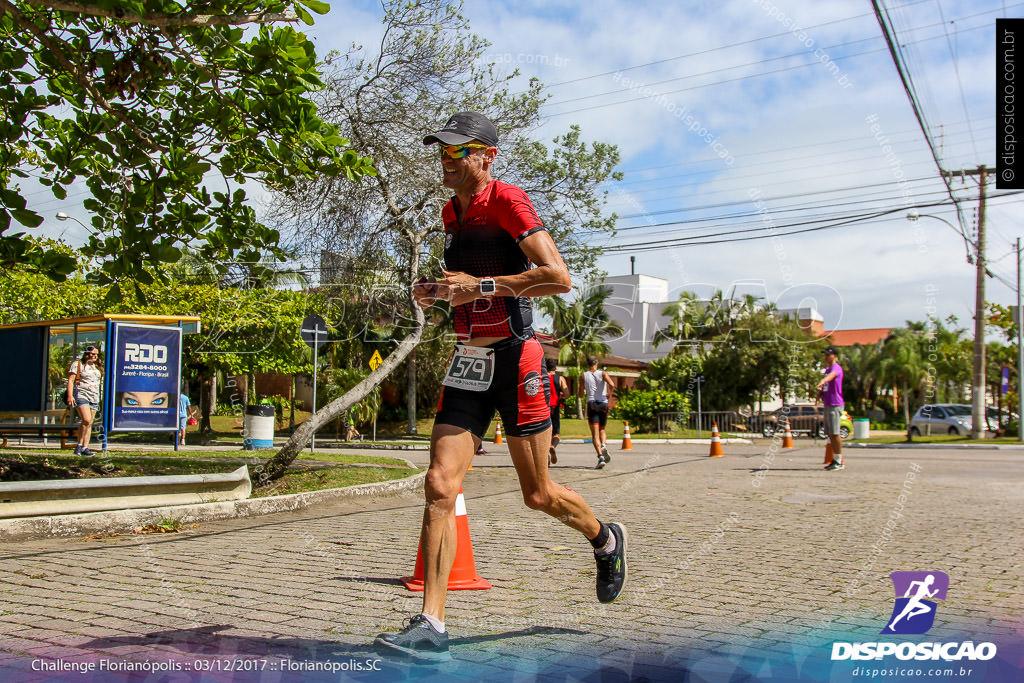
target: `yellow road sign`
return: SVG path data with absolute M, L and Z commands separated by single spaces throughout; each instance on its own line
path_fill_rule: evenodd
M 373 372 L 376 370 L 382 362 L 382 358 L 379 351 L 375 350 L 369 361 L 369 366 Z

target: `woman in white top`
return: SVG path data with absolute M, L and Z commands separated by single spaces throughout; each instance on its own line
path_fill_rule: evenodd
M 94 417 L 99 408 L 100 388 L 102 380 L 102 367 L 99 363 L 99 352 L 96 346 L 86 346 L 83 357 L 74 361 L 69 369 L 67 391 L 69 407 L 77 409 L 81 419 L 77 444 L 74 451 L 76 455 L 92 456 L 93 452 L 88 447 L 91 437 L 91 428 Z
M 583 376 L 586 393 L 588 421 L 592 436 L 592 442 L 597 454 L 597 470 L 602 468 L 611 460 L 606 444 L 607 437 L 606 428 L 610 397 L 614 386 L 610 377 L 606 371 L 598 369 L 599 363 L 597 358 L 592 357 L 587 360 L 589 369 Z

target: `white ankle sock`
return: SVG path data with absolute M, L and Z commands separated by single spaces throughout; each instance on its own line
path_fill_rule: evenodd
M 608 540 L 604 546 L 599 550 L 595 550 L 595 555 L 601 556 L 610 554 L 614 552 L 617 546 L 616 543 L 616 538 L 609 528 Z
M 425 618 L 431 625 L 434 629 L 440 633 L 445 633 L 445 626 L 443 621 L 440 621 L 434 617 L 430 615 L 425 613 L 421 613 L 421 616 Z

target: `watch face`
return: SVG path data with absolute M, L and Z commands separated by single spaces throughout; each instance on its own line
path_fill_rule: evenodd
M 492 294 L 496 291 L 496 287 L 494 279 L 490 278 L 485 278 L 480 281 L 480 288 L 482 293 L 487 294 Z

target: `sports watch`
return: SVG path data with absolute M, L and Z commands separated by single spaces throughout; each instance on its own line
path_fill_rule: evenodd
M 485 296 L 493 296 L 496 292 L 496 284 L 494 278 L 488 277 L 480 279 L 479 285 L 480 293 Z

